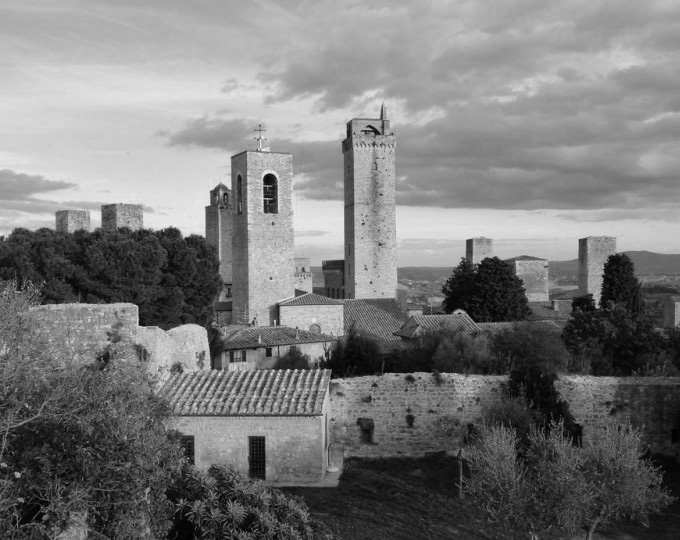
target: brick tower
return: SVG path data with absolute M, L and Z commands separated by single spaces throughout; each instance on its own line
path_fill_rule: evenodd
M 397 284 L 396 216 L 395 207 L 395 154 L 396 140 L 383 105 L 379 119 L 353 119 L 347 125 L 347 137 L 342 144 L 344 160 L 344 192 L 345 262 L 344 273 L 346 298 L 366 298 L 395 297 Z
M 262 149 L 255 151 L 246 151 L 231 157 L 233 206 L 232 276 L 233 280 L 233 322 L 272 325 L 278 321 L 277 302 L 294 296 L 294 248 L 292 200 L 292 155 L 288 153 L 276 153 Z
M 89 231 L 90 225 L 90 215 L 89 211 L 77 210 L 61 210 L 56 212 L 55 216 L 56 224 L 56 230 L 59 232 L 63 232 L 72 233 L 78 230 L 84 230 Z
M 232 244 L 234 208 L 230 190 L 221 182 L 210 193 L 210 205 L 205 207 L 205 236 L 208 243 L 216 247 L 220 264 L 219 270 L 223 283 L 223 292 L 222 297 L 231 297 L 232 281 Z
M 616 253 L 616 237 L 586 237 L 579 240 L 578 265 L 578 295 L 592 294 L 596 306 L 599 306 L 603 276 L 604 266 L 609 256 Z
M 135 204 L 110 204 L 101 206 L 101 228 L 105 230 L 116 230 L 122 227 L 127 227 L 134 231 L 143 228 L 143 206 Z

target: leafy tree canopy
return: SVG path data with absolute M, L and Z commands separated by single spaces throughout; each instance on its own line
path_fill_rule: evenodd
M 630 258 L 624 254 L 612 254 L 608 259 L 604 266 L 602 286 L 600 302 L 600 307 L 606 308 L 610 305 L 617 305 L 622 304 L 626 305 L 629 310 L 639 312 L 641 308 L 640 301 L 640 282 L 635 275 L 634 265 Z
M 46 303 L 65 303 L 74 302 L 97 303 L 130 302 L 139 306 L 140 324 L 158 326 L 166 329 L 181 324 L 194 323 L 206 326 L 212 321 L 212 303 L 221 288 L 215 249 L 199 236 L 183 238 L 179 230 L 170 228 L 159 231 L 143 230 L 134 231 L 124 228 L 114 231 L 97 230 L 93 232 L 81 231 L 71 234 L 45 228 L 35 231 L 16 229 L 7 237 L 0 238 L 0 279 L 28 280 L 34 283 L 42 283 L 42 295 Z
M 467 259 L 463 258 L 442 289 L 445 299 L 442 305 L 446 313 L 451 313 L 457 309 L 463 309 L 477 322 L 491 322 L 516 321 L 525 319 L 530 313 L 524 287 L 521 279 L 515 276 L 511 266 L 497 257 L 483 259 L 478 265 L 471 264 Z

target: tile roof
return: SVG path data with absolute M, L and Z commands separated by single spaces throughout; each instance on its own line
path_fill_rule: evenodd
M 547 259 L 532 256 L 524 255 L 520 255 L 512 258 L 506 259 L 505 258 L 504 262 L 523 261 L 546 261 L 547 263 Z
M 329 384 L 331 374 L 331 370 L 257 370 L 237 372 L 231 371 L 206 370 L 179 374 L 170 378 L 161 389 L 160 395 L 169 401 L 173 414 L 183 416 L 315 416 L 323 414 L 323 405 Z
M 430 330 L 434 331 L 441 330 L 448 330 L 470 332 L 479 331 L 479 326 L 469 316 L 466 312 L 461 310 L 453 314 L 437 315 L 414 315 L 394 334 L 402 338 L 411 339 L 419 335 L 425 330 Z
M 312 305 L 342 305 L 342 300 L 333 299 L 326 296 L 313 293 L 306 293 L 296 297 L 279 303 L 279 306 L 289 306 Z
M 223 338 L 224 350 L 232 350 L 249 349 L 282 345 L 292 345 L 336 341 L 337 337 L 284 326 L 228 326 L 223 329 Z
M 380 299 L 352 299 L 344 300 L 344 326 L 346 335 L 353 325 L 360 334 L 381 341 L 401 341 L 393 334 L 400 329 L 408 318 L 394 298 Z

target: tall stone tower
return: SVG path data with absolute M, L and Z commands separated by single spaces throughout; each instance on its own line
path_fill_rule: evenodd
M 466 239 L 466 259 L 473 264 L 478 264 L 485 258 L 493 257 L 493 242 L 492 238 L 478 237 L 476 238 Z
M 78 230 L 84 230 L 89 231 L 90 225 L 90 215 L 89 211 L 79 210 L 60 210 L 55 213 L 56 228 L 57 232 L 63 232 L 72 233 Z
M 606 263 L 609 256 L 616 253 L 616 237 L 586 237 L 579 240 L 578 263 L 578 291 L 579 295 L 592 294 L 596 306 L 598 306 L 600 301 L 604 264 Z
M 353 119 L 347 125 L 347 136 L 342 145 L 344 160 L 344 200 L 345 254 L 344 273 L 346 298 L 395 298 L 397 286 L 397 269 L 395 191 L 395 154 L 396 140 L 383 105 L 379 119 Z
M 234 211 L 231 191 L 221 182 L 210 193 L 210 205 L 205 207 L 205 236 L 208 243 L 216 247 L 220 264 L 219 270 L 223 283 L 223 297 L 231 297 L 232 281 L 232 249 L 233 219 Z
M 122 227 L 127 227 L 134 231 L 143 228 L 143 206 L 135 204 L 110 204 L 101 206 L 101 228 L 105 230 L 116 230 Z
M 246 151 L 231 157 L 233 203 L 234 207 L 232 252 L 233 302 L 233 322 L 272 325 L 278 321 L 277 302 L 294 296 L 294 248 L 292 200 L 292 155 L 288 153 L 276 153 L 263 150 Z

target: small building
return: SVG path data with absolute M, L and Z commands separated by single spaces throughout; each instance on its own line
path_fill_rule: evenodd
M 221 356 L 213 359 L 213 367 L 218 370 L 243 371 L 261 369 L 269 369 L 275 366 L 277 360 L 289 352 L 294 347 L 304 354 L 308 355 L 311 361 L 315 362 L 334 346 L 337 337 L 319 333 L 302 330 L 285 326 L 251 326 L 233 325 L 223 327 L 223 352 Z
M 320 333 L 340 336 L 344 334 L 344 306 L 343 301 L 312 293 L 307 293 L 279 303 L 279 315 L 281 325 L 296 328 L 306 329 L 313 333 Z
M 664 328 L 677 328 L 680 324 L 680 296 L 676 295 L 668 297 L 664 303 Z
M 159 393 L 169 401 L 172 411 L 170 426 L 182 433 L 182 442 L 188 457 L 198 469 L 205 469 L 214 464 L 228 464 L 251 478 L 273 483 L 301 484 L 323 481 L 327 470 L 329 441 L 328 428 L 330 370 L 261 370 L 241 372 L 213 371 L 178 374 L 167 381 Z

